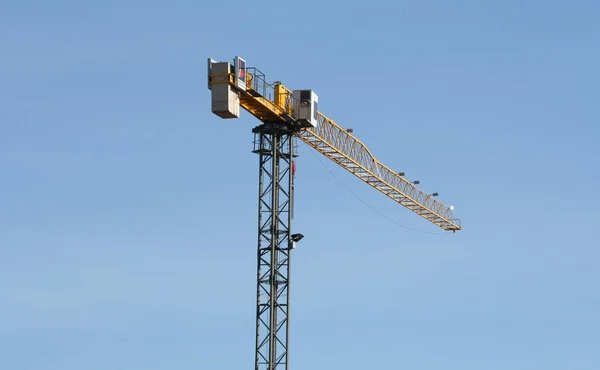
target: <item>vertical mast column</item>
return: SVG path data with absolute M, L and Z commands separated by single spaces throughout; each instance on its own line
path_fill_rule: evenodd
M 254 152 L 259 155 L 259 195 L 257 272 L 256 346 L 255 363 L 255 370 L 288 370 L 289 296 L 292 209 L 293 198 L 292 194 L 293 184 L 292 164 L 293 158 L 293 133 L 289 125 L 281 123 L 266 123 L 257 127 L 253 131 L 258 139 L 255 143 Z

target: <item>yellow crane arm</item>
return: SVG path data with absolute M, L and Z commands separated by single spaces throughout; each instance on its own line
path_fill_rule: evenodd
M 447 231 L 454 231 L 461 230 L 460 221 L 453 216 L 451 207 L 447 207 L 433 196 L 419 189 L 412 183 L 377 160 L 363 143 L 349 132 L 318 111 L 318 123 L 316 127 L 302 127 L 296 135 L 305 143 L 390 198 L 436 225 Z M 238 90 L 240 106 L 263 122 L 268 121 L 290 122 L 293 118 L 294 103 L 291 91 L 278 82 L 271 85 L 264 80 L 264 75 L 254 68 L 248 68 L 248 82 L 245 90 Z M 227 73 L 223 75 L 209 75 L 209 88 L 214 85 L 221 84 L 235 86 L 233 73 Z
M 456 231 L 461 229 L 459 220 L 453 217 L 451 209 L 430 195 L 419 189 L 412 183 L 390 169 L 375 158 L 364 144 L 354 136 L 327 117 L 319 112 L 318 117 L 318 125 L 314 128 L 304 128 L 298 135 L 302 141 L 390 198 L 435 224 L 446 230 Z

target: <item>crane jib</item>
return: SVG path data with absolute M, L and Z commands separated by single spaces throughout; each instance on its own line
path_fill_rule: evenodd
M 316 101 L 312 113 L 316 118 L 316 124 L 312 125 L 298 123 L 295 116 L 301 105 L 298 98 L 294 93 L 279 82 L 271 84 L 266 81 L 264 74 L 255 68 L 247 68 L 245 72 L 245 89 L 239 89 L 234 70 L 222 75 L 211 74 L 209 69 L 209 87 L 220 84 L 234 90 L 239 100 L 239 106 L 263 122 L 283 122 L 291 124 L 297 123 L 297 135 L 303 142 L 398 203 L 445 230 L 452 231 L 462 230 L 460 220 L 454 217 L 451 207 L 445 205 L 436 198 L 434 194 L 428 194 L 417 187 L 414 182 L 408 181 L 404 176 L 390 169 L 375 158 L 364 144 L 349 132 L 321 113 L 316 110 Z

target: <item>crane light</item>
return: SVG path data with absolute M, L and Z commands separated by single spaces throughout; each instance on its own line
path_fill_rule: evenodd
M 289 245 L 289 249 L 295 249 L 296 247 L 297 242 L 304 238 L 304 235 L 299 233 L 295 233 L 297 234 L 293 234 L 289 237 L 291 238 Z

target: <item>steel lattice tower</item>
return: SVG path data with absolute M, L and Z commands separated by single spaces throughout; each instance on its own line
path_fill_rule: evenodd
M 292 244 L 293 182 L 292 163 L 294 156 L 294 134 L 290 125 L 282 123 L 264 123 L 253 130 L 256 136 L 254 152 L 259 155 L 259 179 L 258 248 L 257 259 L 258 265 L 257 288 L 256 332 L 255 370 L 288 370 L 289 308 L 290 255 Z

